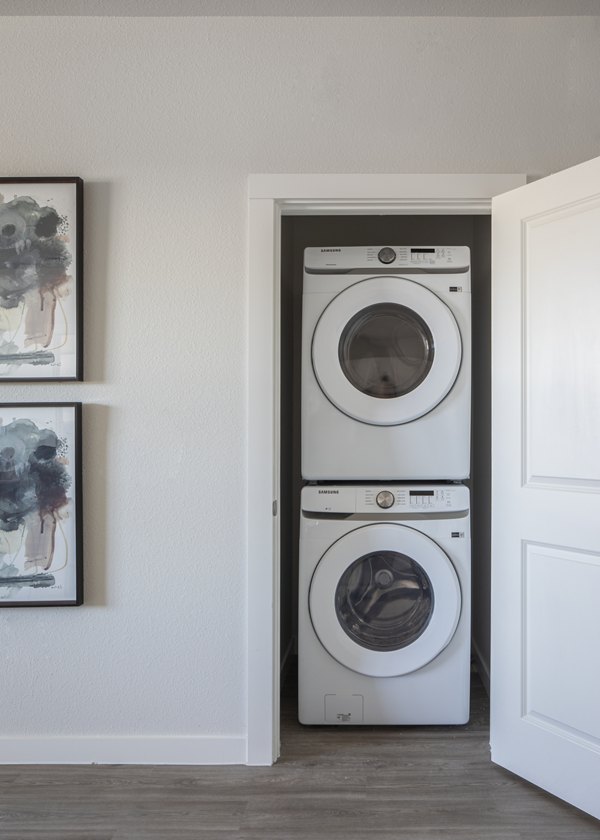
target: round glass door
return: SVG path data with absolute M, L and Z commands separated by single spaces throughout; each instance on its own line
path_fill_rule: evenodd
M 384 399 L 396 398 L 405 395 L 420 385 L 428 374 L 434 359 L 434 345 L 432 333 L 424 320 L 415 312 L 405 306 L 393 303 L 379 303 L 366 308 L 351 318 L 342 333 L 339 343 L 339 361 L 345 376 L 356 389 L 369 396 Z
M 354 561 L 341 576 L 335 592 L 335 607 L 338 620 L 343 629 L 353 641 L 365 648 L 377 651 L 397 650 L 413 643 L 427 628 L 434 611 L 434 597 L 430 579 L 422 567 L 407 555 L 394 551 L 380 551 L 370 553 Z
M 461 595 L 458 577 L 450 559 L 434 541 L 420 531 L 396 523 L 376 523 L 363 526 L 347 533 L 330 546 L 317 565 L 311 581 L 309 593 L 309 611 L 314 630 L 321 643 L 331 656 L 346 667 L 359 673 L 377 677 L 399 676 L 419 669 L 436 657 L 452 639 L 461 613 Z
M 459 328 L 450 309 L 438 296 L 422 285 L 406 278 L 385 276 L 359 281 L 336 296 L 323 311 L 314 331 L 312 345 L 312 364 L 317 381 L 324 394 L 342 412 L 357 420 L 374 425 L 397 425 L 414 420 L 435 408 L 449 392 L 457 377 L 462 358 L 462 345 Z

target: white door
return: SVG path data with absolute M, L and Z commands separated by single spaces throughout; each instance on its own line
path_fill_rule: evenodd
M 600 819 L 600 158 L 504 194 L 493 200 L 493 322 L 492 685 L 491 734 L 492 760 Z

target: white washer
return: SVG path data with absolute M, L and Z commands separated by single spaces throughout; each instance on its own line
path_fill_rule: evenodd
M 309 485 L 302 489 L 299 579 L 299 721 L 305 724 L 462 724 L 469 719 L 470 647 L 470 544 L 469 491 L 464 485 L 440 484 L 414 485 Z
M 471 330 L 470 258 L 469 247 L 380 246 L 374 247 L 306 248 L 304 266 L 302 345 L 302 476 L 308 480 L 452 480 L 468 478 L 470 470 Z

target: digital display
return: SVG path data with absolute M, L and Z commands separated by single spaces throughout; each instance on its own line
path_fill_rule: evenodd
M 409 491 L 409 495 L 412 496 L 433 496 L 435 491 L 431 490 L 419 490 L 417 491 Z
M 435 253 L 435 248 L 411 248 L 411 253 Z

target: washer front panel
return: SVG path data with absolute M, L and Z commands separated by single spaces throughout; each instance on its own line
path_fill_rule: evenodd
M 423 533 L 402 525 L 391 523 L 378 523 L 360 527 L 341 537 L 323 555 L 314 572 L 309 589 L 309 612 L 315 632 L 321 643 L 331 656 L 344 666 L 359 673 L 375 677 L 399 676 L 419 669 L 436 657 L 452 639 L 459 620 L 461 609 L 461 593 L 457 574 L 449 558 L 437 544 Z M 431 608 L 426 621 L 422 621 L 418 633 L 413 633 L 414 640 L 410 641 L 408 633 L 404 638 L 409 640 L 401 647 L 396 647 L 391 637 L 402 638 L 398 631 L 398 623 L 390 627 L 390 643 L 394 649 L 372 649 L 386 645 L 381 640 L 381 633 L 385 622 L 375 622 L 375 637 L 379 642 L 369 647 L 359 644 L 360 632 L 352 634 L 343 628 L 339 616 L 339 583 L 358 560 L 374 554 L 385 556 L 386 552 L 402 555 L 421 569 L 429 591 L 418 609 Z M 379 567 L 374 573 L 382 575 L 382 587 L 398 585 L 384 579 Z M 412 577 L 406 584 L 414 587 L 416 578 Z M 407 623 L 413 622 L 413 616 L 407 611 Z
M 316 378 L 325 395 L 338 409 L 354 419 L 373 425 L 397 425 L 409 422 L 429 412 L 444 399 L 456 380 L 462 359 L 462 346 L 459 328 L 449 307 L 435 294 L 420 284 L 404 277 L 372 277 L 360 281 L 338 294 L 324 310 L 315 328 L 312 344 L 312 363 Z M 343 367 L 349 325 L 360 321 L 364 312 L 365 332 L 368 324 L 369 313 L 383 321 L 392 334 L 394 319 L 398 320 L 398 340 L 408 340 L 411 346 L 374 348 L 373 352 L 382 354 L 379 360 L 374 356 L 366 357 L 363 368 L 356 376 L 349 376 Z M 350 379 L 370 381 L 365 369 L 370 365 L 375 370 L 373 382 L 361 390 Z M 395 376 L 403 379 L 410 385 L 395 387 L 390 380 Z M 411 380 L 410 365 L 420 366 L 422 373 Z M 382 382 L 377 385 L 376 376 L 381 376 Z M 383 315 L 387 305 L 390 314 Z M 355 345 L 360 348 L 360 336 Z M 352 362 L 357 368 L 358 362 L 355 358 Z

